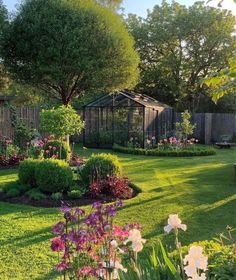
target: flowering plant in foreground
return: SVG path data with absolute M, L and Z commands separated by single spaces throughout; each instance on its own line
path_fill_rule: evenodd
M 137 260 L 137 253 L 142 250 L 145 241 L 141 236 L 139 224 L 130 224 L 123 227 L 114 225 L 114 219 L 118 208 L 122 206 L 122 202 L 117 202 L 113 204 L 105 206 L 98 202 L 92 205 L 92 211 L 86 216 L 85 211 L 79 208 L 73 209 L 66 207 L 61 208 L 65 220 L 60 222 L 53 226 L 53 233 L 57 236 L 51 242 L 51 249 L 59 254 L 60 261 L 56 267 L 58 271 L 62 271 L 64 275 L 65 280 L 67 275 L 71 279 L 86 279 L 89 277 L 97 279 L 118 279 L 120 271 L 126 272 L 127 270 L 122 263 L 125 258 Z
M 180 264 L 181 272 L 183 279 L 185 279 L 185 274 L 189 277 L 188 280 L 205 280 L 206 278 L 205 272 L 207 269 L 207 264 L 208 266 L 207 260 L 208 260 L 207 256 L 203 256 L 203 248 L 200 246 L 192 246 L 190 247 L 188 255 L 186 255 L 184 259 L 182 253 L 181 244 L 178 237 L 179 229 L 186 231 L 187 227 L 184 223 L 183 225 L 181 220 L 176 213 L 171 215 L 169 215 L 168 221 L 168 225 L 164 227 L 164 231 L 168 233 L 169 233 L 173 230 L 175 234 L 175 240 L 176 248 L 179 253 L 180 260 Z

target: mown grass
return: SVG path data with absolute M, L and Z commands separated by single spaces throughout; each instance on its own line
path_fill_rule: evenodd
M 177 212 L 188 227 L 187 233 L 181 233 L 182 244 L 188 244 L 193 241 L 209 239 L 224 230 L 227 225 L 236 226 L 236 198 L 235 185 L 233 177 L 233 164 L 236 160 L 236 149 L 229 150 L 218 150 L 217 155 L 205 157 L 179 158 L 162 158 L 117 154 L 124 165 L 124 172 L 131 180 L 142 188 L 142 193 L 127 202 L 123 209 L 119 211 L 117 222 L 121 224 L 132 222 L 138 222 L 142 224 L 144 237 L 148 239 L 148 245 L 154 244 L 159 237 L 164 238 L 171 245 L 173 241 L 171 236 L 164 236 L 163 227 L 166 223 L 169 214 Z M 50 230 L 52 224 L 59 220 L 61 216 L 57 209 L 47 209 L 4 203 L 0 203 L 0 279 L 34 279 L 38 280 L 51 279 L 56 279 L 57 275 L 54 271 L 54 265 L 57 261 L 57 257 L 50 250 L 50 240 L 52 236 Z M 6 184 L 14 182 L 17 178 L 17 170 L 0 171 L 0 189 Z M 87 157 L 94 152 L 105 152 L 96 150 L 79 150 L 80 154 Z

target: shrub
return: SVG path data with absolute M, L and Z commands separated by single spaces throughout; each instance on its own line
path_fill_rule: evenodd
M 34 188 L 30 190 L 25 194 L 31 199 L 36 200 L 37 200 L 37 201 L 45 199 L 46 197 L 39 189 L 35 188 Z
M 106 179 L 91 183 L 90 188 L 90 192 L 94 195 L 96 196 L 102 193 L 111 195 L 116 198 L 124 199 L 131 198 L 133 194 L 133 190 L 129 185 L 129 181 L 127 177 L 121 178 L 115 177 L 117 176 L 108 176 Z
M 122 168 L 117 156 L 109 154 L 101 153 L 103 154 L 93 154 L 85 164 L 80 170 L 80 175 L 83 182 L 87 186 L 94 181 L 100 180 L 101 179 L 105 179 L 110 175 L 114 175 L 119 177 L 122 173 Z
M 113 146 L 113 150 L 116 152 L 124 153 L 129 154 L 139 155 L 156 156 L 160 156 L 181 157 L 202 156 L 216 155 L 216 151 L 214 148 L 206 146 L 194 147 L 194 149 L 174 150 L 164 150 L 154 149 L 150 150 L 138 148 L 131 148 L 120 146 L 116 144 Z
M 76 190 L 72 190 L 68 192 L 68 197 L 72 199 L 74 199 L 81 198 L 84 194 L 83 190 L 78 189 Z
M 65 142 L 63 141 L 53 140 L 47 142 L 44 147 L 44 158 L 55 158 L 62 159 L 68 161 L 69 161 L 71 157 L 71 153 L 70 146 Z
M 37 186 L 36 185 L 35 173 L 36 167 L 40 162 L 40 160 L 32 159 L 27 159 L 22 162 L 21 162 L 19 166 L 19 170 L 18 174 L 20 183 L 24 185 L 27 184 L 33 187 Z
M 7 197 L 18 197 L 20 194 L 20 190 L 17 188 L 13 188 L 9 189 L 6 193 Z
M 62 160 L 52 159 L 47 159 L 40 161 L 36 166 L 36 181 L 37 185 L 42 192 L 53 193 L 67 191 L 69 188 L 73 183 L 73 173 L 69 166 L 66 162 Z
M 56 192 L 58 193 L 53 193 L 51 196 L 52 199 L 56 201 L 61 200 L 63 198 L 63 194 L 60 192 Z

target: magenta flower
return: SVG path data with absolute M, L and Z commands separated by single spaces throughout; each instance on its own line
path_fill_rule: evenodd
M 62 262 L 56 266 L 56 268 L 58 271 L 62 271 L 66 270 L 70 268 L 70 265 L 68 264 L 64 261 Z
M 63 233 L 64 232 L 65 224 L 64 222 L 58 222 L 57 224 L 52 227 L 52 231 L 54 234 L 58 234 L 58 235 Z
M 65 249 L 65 245 L 61 238 L 62 237 L 55 237 L 55 238 L 51 240 L 51 247 L 52 251 L 59 252 L 64 250 Z

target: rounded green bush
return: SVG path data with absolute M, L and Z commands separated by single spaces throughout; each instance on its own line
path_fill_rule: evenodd
M 40 160 L 32 159 L 27 159 L 20 163 L 19 168 L 18 174 L 20 183 L 24 185 L 29 185 L 33 187 L 35 187 L 36 186 L 35 173 L 36 166 L 39 164 Z
M 20 196 L 20 190 L 17 188 L 11 188 L 13 189 L 9 189 L 6 193 L 7 197 L 16 197 Z
M 70 147 L 66 142 L 62 141 L 54 140 L 49 140 L 44 147 L 44 158 L 50 158 L 54 155 L 58 156 L 58 158 L 64 160 L 69 161 L 71 157 L 71 151 Z
M 36 188 L 32 188 L 34 189 L 29 190 L 26 194 L 28 197 L 34 200 L 38 201 L 42 200 L 46 198 L 46 195 L 44 194 L 39 190 Z
M 36 167 L 36 182 L 38 187 L 42 192 L 49 193 L 53 193 L 67 191 L 69 188 L 73 183 L 73 173 L 69 166 L 66 162 L 62 160 L 52 159 L 46 159 L 39 162 Z
M 85 164 L 81 170 L 80 171 L 80 175 L 83 182 L 86 186 L 88 186 L 90 182 L 91 182 L 98 177 L 100 179 L 104 179 L 109 175 L 113 175 L 120 176 L 122 173 L 122 167 L 120 161 L 119 161 L 117 156 L 109 154 L 101 153 L 103 154 L 93 154 Z

